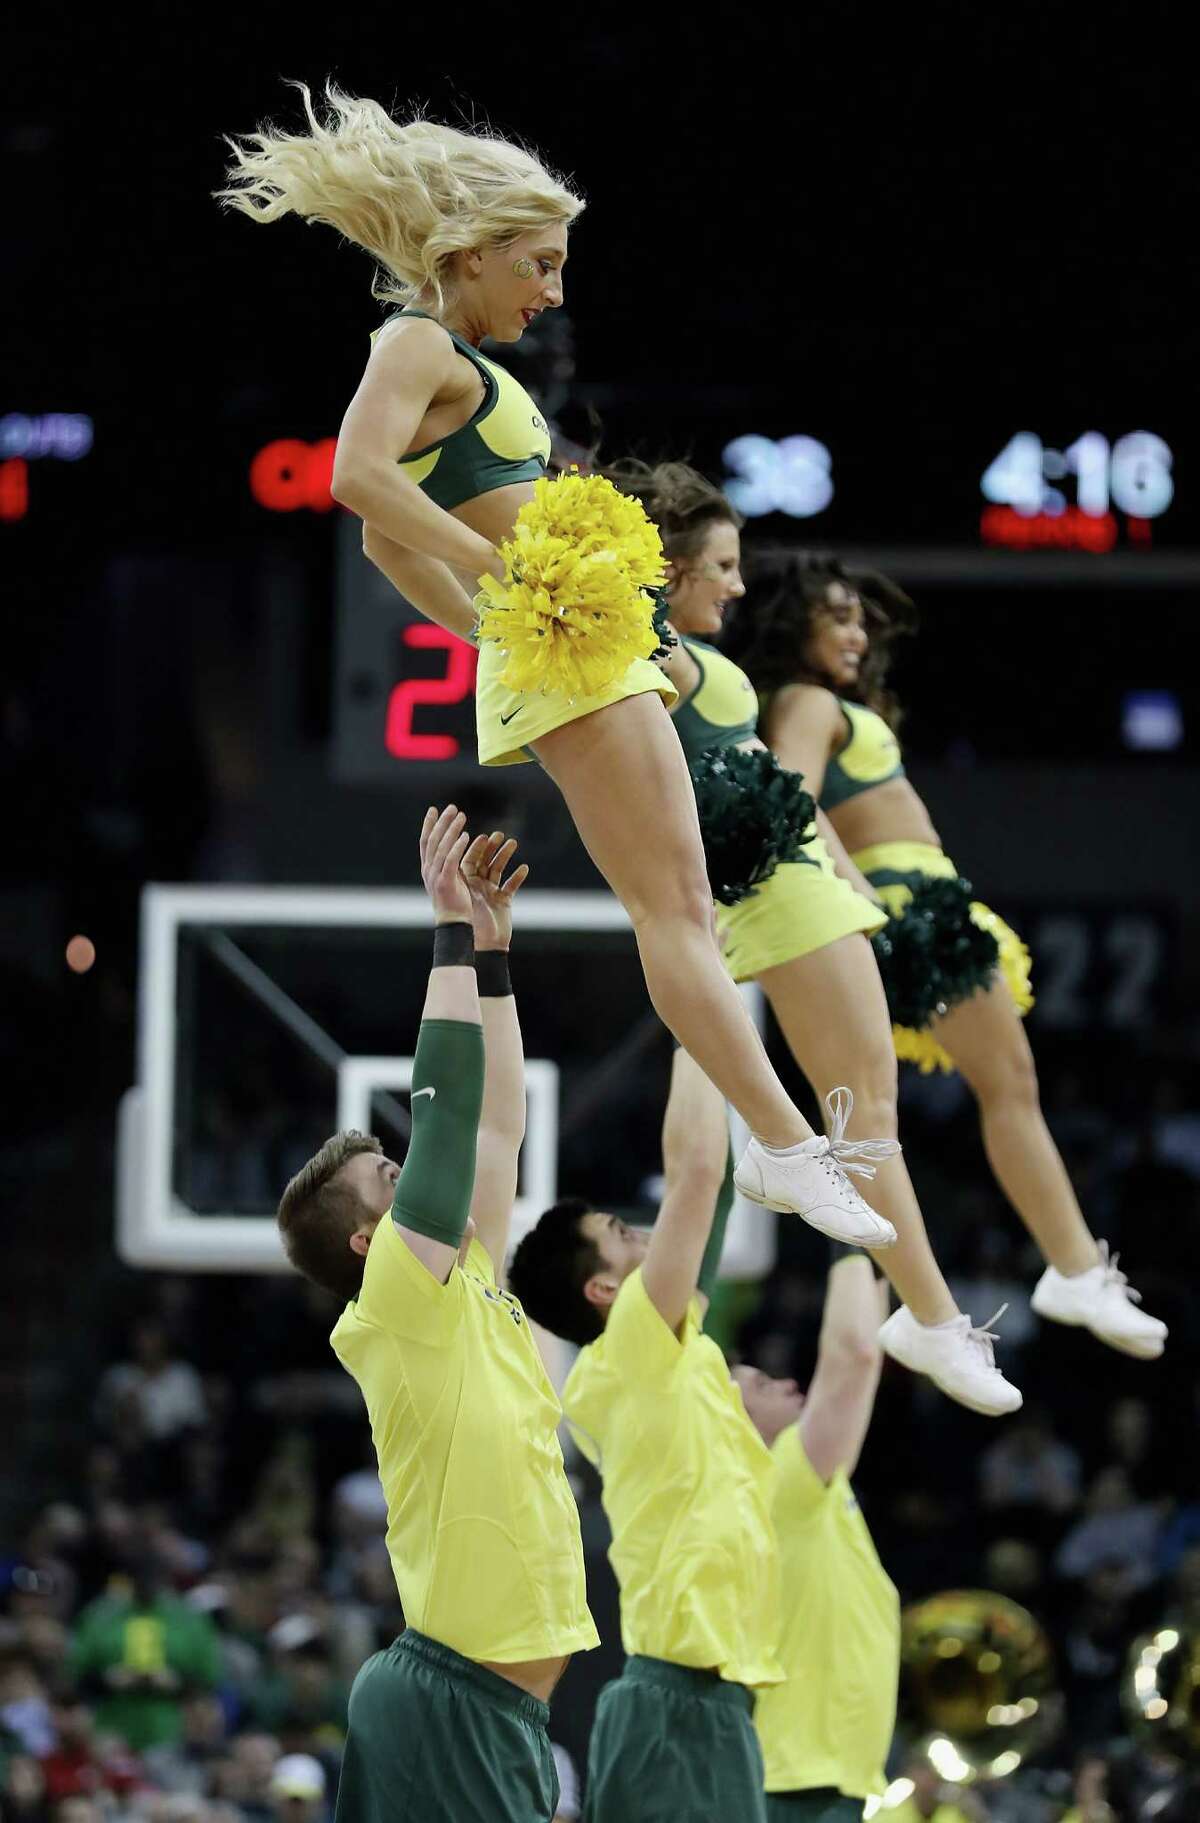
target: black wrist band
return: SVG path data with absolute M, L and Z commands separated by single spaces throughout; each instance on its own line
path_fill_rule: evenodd
M 500 950 L 476 951 L 475 962 L 478 992 L 481 997 L 509 997 L 512 992 L 508 953 Z
M 436 926 L 434 936 L 433 967 L 472 966 L 474 962 L 474 945 L 473 926 L 468 922 L 453 922 Z

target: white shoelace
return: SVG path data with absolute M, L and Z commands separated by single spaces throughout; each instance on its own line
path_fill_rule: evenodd
M 872 1180 L 877 1174 L 876 1164 L 870 1161 L 889 1158 L 902 1151 L 898 1140 L 847 1140 L 844 1134 L 854 1108 L 854 1097 L 850 1088 L 842 1086 L 832 1090 L 824 1099 L 830 1122 L 830 1130 L 826 1140 L 827 1153 L 841 1170 Z
M 967 1340 L 977 1345 L 983 1353 L 990 1368 L 997 1372 L 994 1359 L 994 1342 L 1000 1338 L 994 1327 L 1008 1310 L 1008 1303 L 1004 1302 L 984 1325 L 975 1327 L 967 1317 Z
M 1126 1275 L 1118 1269 L 1119 1251 L 1110 1255 L 1107 1241 L 1101 1239 L 1097 1244 L 1103 1284 L 1106 1289 L 1111 1286 L 1118 1290 L 1125 1298 L 1134 1303 L 1140 1304 L 1142 1300 L 1140 1293 L 1130 1285 Z

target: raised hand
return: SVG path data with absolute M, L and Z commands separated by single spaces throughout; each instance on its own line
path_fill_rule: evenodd
M 450 804 L 439 812 L 432 807 L 426 812 L 420 836 L 421 876 L 432 905 L 436 924 L 456 922 L 473 922 L 473 898 L 460 868 L 471 840 L 465 826 L 465 815 Z
M 513 899 L 529 875 L 528 865 L 520 864 L 504 877 L 518 846 L 516 840 L 496 831 L 473 840 L 463 858 L 461 871 L 470 893 L 476 950 L 507 950 L 511 939 Z

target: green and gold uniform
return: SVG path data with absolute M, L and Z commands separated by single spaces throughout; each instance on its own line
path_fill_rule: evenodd
M 484 395 L 475 413 L 466 423 L 440 441 L 400 458 L 401 471 L 447 512 L 494 489 L 522 481 L 534 481 L 545 475 L 551 451 L 549 428 L 527 391 L 502 367 L 486 358 L 470 343 L 449 329 L 445 330 L 457 350 L 473 366 L 483 383 Z M 427 315 L 409 309 L 399 315 Z
M 515 378 L 456 333 L 446 330 L 458 352 L 472 364 L 482 380 L 485 395 L 469 422 L 439 441 L 400 459 L 400 470 L 446 511 L 501 487 L 535 481 L 545 475 L 551 452 L 550 430 L 531 397 Z M 676 689 L 658 668 L 648 660 L 637 659 L 609 689 L 593 697 L 573 698 L 558 690 L 532 695 L 512 691 L 499 680 L 506 661 L 495 640 L 480 645 L 476 687 L 477 730 L 480 762 L 488 766 L 529 762 L 533 742 L 560 726 L 632 695 L 654 693 L 673 703 Z M 428 315 L 410 308 L 399 315 Z
M 68 1667 L 72 1679 L 100 1688 L 94 1704 L 98 1727 L 121 1737 L 135 1753 L 177 1742 L 183 1725 L 180 1690 L 213 1689 L 221 1679 L 221 1639 L 209 1617 L 194 1610 L 173 1594 L 162 1590 L 141 1600 L 134 1594 L 104 1594 L 89 1604 L 79 1616 L 71 1639 Z M 130 1677 L 125 1687 L 108 1676 L 118 1668 Z M 162 1676 L 170 1687 L 164 1689 L 154 1680 Z
M 806 844 L 801 861 L 780 863 L 767 880 L 735 906 L 716 905 L 716 913 L 726 964 L 735 981 L 750 981 L 765 970 L 820 949 L 855 931 L 869 934 L 885 924 L 885 914 L 837 874 L 829 850 L 818 835 Z M 714 748 L 757 744 L 758 703 L 748 676 L 719 650 L 689 636 L 680 641 L 701 672 L 695 688 L 674 707 L 673 716 L 688 763 Z
M 771 1449 L 777 1470 L 774 1515 L 779 1544 L 783 1593 L 780 1653 L 788 1682 L 762 1693 L 754 1716 L 763 1751 L 770 1823 L 787 1823 L 787 1819 L 860 1816 L 865 1798 L 884 1791 L 884 1766 L 895 1724 L 900 1644 L 898 1593 L 882 1567 L 845 1472 L 839 1469 L 826 1484 L 809 1464 L 798 1425 L 790 1425 Z
M 465 1022 L 431 1020 L 421 1026 L 413 1080 L 435 1094 L 413 1099 L 413 1135 L 390 1218 L 379 1221 L 367 1252 L 361 1294 L 347 1305 L 330 1338 L 335 1351 L 364 1394 L 388 1509 L 387 1546 L 409 1630 L 389 1650 L 368 1660 L 354 1682 L 337 1812 L 338 1823 L 388 1823 L 402 1815 L 443 1823 L 479 1814 L 507 1823 L 545 1823 L 553 1814 L 557 1784 L 546 1731 L 548 1707 L 475 1660 L 502 1664 L 558 1657 L 599 1643 L 586 1600 L 578 1511 L 566 1478 L 556 1429 L 562 1412 L 520 1303 L 498 1287 L 490 1256 L 476 1240 L 441 1284 L 407 1246 L 402 1229 L 462 1235 L 473 1183 L 483 1064 L 481 1027 Z
M 847 726 L 847 741 L 828 763 L 819 805 L 827 813 L 854 797 L 906 774 L 896 736 L 882 716 L 860 704 L 838 700 Z M 853 862 L 870 882 L 893 916 L 902 912 L 916 887 L 927 878 L 959 878 L 954 861 L 934 844 L 904 840 L 875 843 L 850 855 Z M 1022 1017 L 1033 1004 L 1030 952 L 1018 934 L 991 908 L 976 900 L 971 907 L 971 920 L 997 939 L 1000 969 Z M 923 1072 L 953 1072 L 954 1062 L 930 1031 L 893 1027 L 897 1056 L 917 1064 Z
M 582 1350 L 564 1388 L 563 1405 L 581 1448 L 599 1468 L 612 1536 L 610 1556 L 620 1587 L 622 1638 L 628 1661 L 623 1675 L 601 1694 L 590 1744 L 587 1807 L 588 1823 L 634 1823 L 667 1815 L 676 1823 L 702 1823 L 725 1818 L 752 1823 L 763 1818 L 762 1765 L 752 1721 L 754 1691 L 778 1682 L 782 1674 L 775 1647 L 779 1613 L 779 1574 L 771 1507 L 774 1472 L 770 1453 L 749 1421 L 720 1349 L 701 1329 L 695 1301 L 676 1335 L 651 1302 L 639 1267 L 621 1284 L 602 1337 Z
M 846 724 L 847 736 L 845 743 L 828 761 L 821 792 L 820 805 L 827 813 L 854 797 L 875 786 L 906 775 L 896 735 L 882 716 L 860 704 L 839 699 L 839 706 Z

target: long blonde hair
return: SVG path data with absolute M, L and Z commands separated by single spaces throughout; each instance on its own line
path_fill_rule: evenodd
M 328 225 L 373 256 L 378 264 L 372 290 L 380 300 L 402 304 L 430 292 L 439 311 L 446 302 L 447 265 L 454 253 L 472 248 L 503 246 L 527 232 L 557 222 L 571 223 L 586 206 L 581 198 L 525 148 L 487 134 L 466 132 L 419 117 L 398 124 L 377 101 L 347 95 L 331 83 L 326 86 L 326 119 L 318 120 L 307 85 L 295 83 L 303 102 L 309 131 L 287 134 L 268 125 L 241 140 L 226 138 L 234 156 L 218 201 L 259 221 L 272 221 L 290 213 Z

